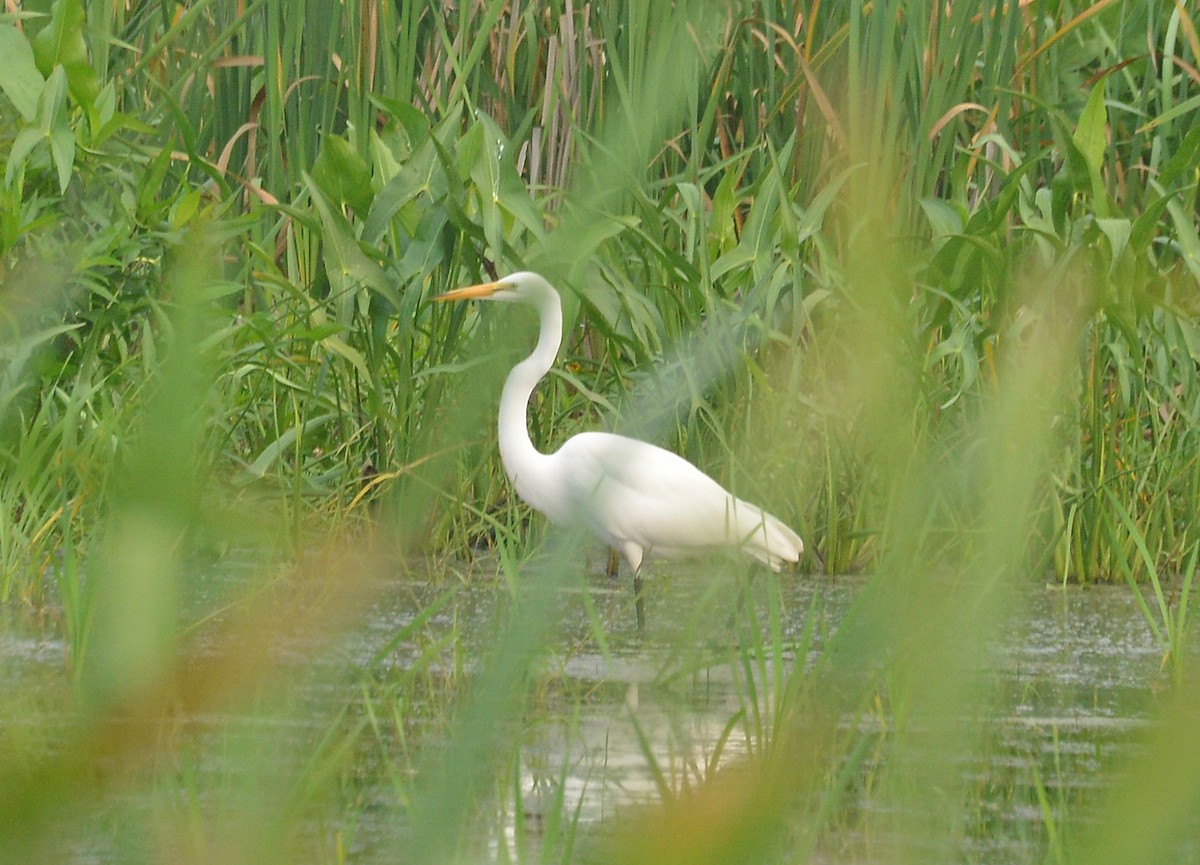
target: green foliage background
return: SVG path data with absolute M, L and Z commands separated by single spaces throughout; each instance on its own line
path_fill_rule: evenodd
M 33 1 L 0 17 L 0 600 L 58 612 L 84 702 L 96 715 L 172 673 L 192 562 L 238 550 L 278 563 L 380 534 L 403 552 L 525 549 L 531 521 L 509 492 L 496 461 L 490 408 L 504 371 L 530 335 L 496 310 L 435 308 L 431 294 L 517 269 L 539 269 L 564 291 L 571 330 L 560 367 L 539 392 L 533 435 L 548 448 L 579 429 L 606 427 L 662 441 L 797 527 L 810 546 L 801 571 L 891 573 L 898 586 L 929 569 L 1078 581 L 1129 580 L 1163 645 L 1177 650 L 1185 632 L 1200 500 L 1197 173 L 1200 162 L 1200 47 L 1189 3 L 1040 0 L 1006 6 L 975 2 L 457 2 L 206 0 L 189 3 Z

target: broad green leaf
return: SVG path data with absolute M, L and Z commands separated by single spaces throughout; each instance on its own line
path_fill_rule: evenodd
M 55 65 L 64 67 L 72 97 L 91 114 L 99 88 L 95 73 L 90 65 L 83 33 L 85 15 L 81 0 L 57 0 L 53 5 L 50 23 L 36 36 L 32 46 L 35 60 L 43 75 L 49 76 Z
M 803 241 L 818 233 L 823 226 L 825 214 L 852 172 L 856 171 L 859 166 L 852 165 L 841 172 L 821 189 L 803 210 L 803 214 L 799 223 L 797 241 Z
M 1096 224 L 1109 241 L 1112 262 L 1111 267 L 1115 268 L 1118 260 L 1129 242 L 1132 228 L 1130 220 L 1123 218 L 1097 218 Z
M 5 174 L 5 187 L 11 187 L 18 172 L 31 151 L 43 139 L 43 134 L 39 129 L 32 127 L 26 127 L 18 132 L 11 147 L 8 157 Z
M 1179 204 L 1178 200 L 1173 198 L 1167 203 L 1167 208 L 1173 219 L 1177 235 L 1177 240 L 1183 261 L 1195 279 L 1200 282 L 1200 234 L 1197 230 L 1195 211 L 1190 208 L 1185 208 Z
M 67 86 L 67 81 L 65 70 L 60 66 L 56 66 L 48 77 L 39 98 L 38 115 L 38 122 L 44 132 L 48 133 L 52 125 L 65 114 Z
M 341 136 L 323 135 L 321 141 L 321 146 L 312 170 L 312 177 L 330 200 L 349 205 L 359 217 L 365 218 L 369 212 L 374 195 L 372 187 L 371 171 L 367 163 L 351 143 Z
M 499 206 L 499 171 L 497 149 L 502 146 L 502 142 L 492 137 L 481 123 L 475 123 L 468 131 L 459 144 L 460 171 L 470 178 L 474 185 L 479 205 L 479 217 L 489 249 L 489 256 L 494 260 L 502 260 L 505 235 L 502 216 Z
M 739 204 L 737 189 L 749 161 L 750 151 L 744 151 L 740 158 L 725 170 L 712 196 L 708 234 L 712 248 L 710 255 L 728 252 L 737 244 L 736 225 L 734 214 Z
M 0 25 L 0 55 L 4 60 L 0 65 L 0 87 L 26 122 L 32 123 L 36 120 L 38 103 L 45 81 L 35 62 L 32 48 L 22 33 L 10 25 Z
M 517 220 L 535 237 L 541 237 L 543 230 L 543 219 L 529 194 L 527 187 L 516 171 L 512 149 L 494 121 L 486 115 L 481 115 L 480 120 L 490 140 L 500 142 L 495 151 L 496 189 L 498 205 Z
M 1107 111 L 1105 103 L 1105 93 L 1107 76 L 1103 76 L 1094 86 L 1072 136 L 1072 140 L 1085 162 L 1096 212 L 1099 217 L 1108 217 L 1108 206 L 1107 195 L 1101 173 L 1106 146 Z
M 963 221 L 961 213 L 954 205 L 940 199 L 928 198 L 922 198 L 920 204 L 930 224 L 935 245 L 945 241 L 947 237 L 953 236 L 961 233 L 963 229 Z
M 362 353 L 348 344 L 338 336 L 331 335 L 319 341 L 322 345 L 346 359 L 357 371 L 363 379 L 368 380 L 372 377 Z
M 1105 104 L 1105 78 L 1101 78 L 1093 87 L 1072 137 L 1091 168 L 1098 170 L 1102 165 L 1106 143 L 1105 135 L 1107 120 L 1107 112 Z
M 202 189 L 197 187 L 189 190 L 177 198 L 170 208 L 168 219 L 170 227 L 175 231 L 188 225 L 199 210 L 204 193 Z
M 60 192 L 65 192 L 70 181 L 73 169 L 75 156 L 75 137 L 65 119 L 60 116 L 55 121 L 49 132 L 49 142 L 52 159 L 57 170 Z
M 139 173 L 136 201 L 137 205 L 136 211 L 138 218 L 146 224 L 151 224 L 162 219 L 162 211 L 166 208 L 166 204 L 160 200 L 160 193 L 163 187 L 163 182 L 171 165 L 171 149 L 164 147 L 159 150 L 148 164 L 144 165 Z
M 353 310 L 352 302 L 358 289 L 366 287 L 398 307 L 400 302 L 399 294 L 389 282 L 382 269 L 362 251 L 345 217 L 330 206 L 319 187 L 309 174 L 304 174 L 304 179 L 324 230 L 323 243 L 323 255 L 326 272 L 335 301 L 339 307 L 338 320 L 340 324 L 348 324 Z
M 430 207 L 424 212 L 402 257 L 395 266 L 399 278 L 403 284 L 424 279 L 444 259 L 446 250 L 442 238 L 442 233 L 449 219 L 447 212 L 439 207 Z
M 1163 195 L 1146 205 L 1142 213 L 1134 220 L 1129 241 L 1135 255 L 1141 255 L 1154 239 L 1158 223 L 1169 202 L 1176 195 L 1175 191 Z M 1159 189 L 1158 185 L 1153 185 L 1155 189 Z
M 458 145 L 460 172 L 471 178 L 476 190 L 480 208 L 480 219 L 494 260 L 502 260 L 513 222 L 517 221 L 538 238 L 542 233 L 542 221 L 512 163 L 507 141 L 494 122 L 485 115 L 481 115 L 478 122 L 471 127 Z
M 695 262 L 695 254 L 697 246 L 703 241 L 705 227 L 703 197 L 700 189 L 696 184 L 688 182 L 681 182 L 676 185 L 676 190 L 684 205 L 684 211 L 681 217 L 685 232 L 683 255 L 688 262 Z
M 421 216 L 408 213 L 408 206 L 421 196 L 423 201 L 440 202 L 445 195 L 449 186 L 444 166 L 438 158 L 434 142 L 428 137 L 411 158 L 374 198 L 362 231 L 362 241 L 372 244 L 377 243 L 383 235 L 392 219 L 402 212 L 406 230 L 411 234 L 416 230 L 416 224 Z
M 39 104 L 39 122 L 44 135 L 48 140 L 52 160 L 56 168 L 59 182 L 60 192 L 65 192 L 70 180 L 74 164 L 75 150 L 75 137 L 67 119 L 66 104 L 67 80 L 63 66 L 56 66 L 46 82 Z
M 710 278 L 715 281 L 726 273 L 748 265 L 755 271 L 756 279 L 762 275 L 755 266 L 764 256 L 768 256 L 775 247 L 777 220 L 777 212 L 779 208 L 780 188 L 777 170 L 773 167 L 761 181 L 749 213 L 744 224 L 741 239 L 738 246 L 715 261 L 710 271 Z

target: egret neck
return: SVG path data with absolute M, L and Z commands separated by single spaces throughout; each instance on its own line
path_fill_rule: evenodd
M 539 338 L 534 351 L 524 360 L 514 367 L 504 385 L 499 405 L 499 448 L 503 464 L 520 497 L 537 510 L 546 512 L 547 499 L 553 495 L 546 485 L 554 480 L 544 469 L 552 457 L 536 450 L 529 435 L 527 414 L 529 402 L 536 385 L 552 368 L 562 340 L 562 309 L 558 299 L 551 291 L 537 296 L 536 304 L 540 322 Z

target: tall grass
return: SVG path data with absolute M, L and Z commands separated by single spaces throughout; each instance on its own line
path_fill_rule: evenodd
M 515 560 L 538 539 L 495 464 L 490 404 L 509 361 L 528 346 L 516 312 L 431 308 L 430 293 L 522 267 L 541 269 L 564 290 L 570 328 L 560 367 L 539 392 L 533 435 L 548 448 L 583 427 L 629 431 L 667 444 L 797 526 L 810 545 L 802 570 L 874 575 L 815 670 L 786 666 L 778 595 L 764 625 L 749 605 L 734 622 L 745 694 L 737 726 L 754 745 L 745 765 L 664 797 L 663 807 L 633 813 L 605 854 L 630 861 L 808 858 L 821 849 L 870 755 L 885 753 L 874 781 L 884 808 L 861 819 L 894 860 L 952 858 L 964 788 L 950 758 L 979 749 L 980 724 L 960 725 L 964 707 L 996 703 L 977 671 L 1021 580 L 1128 580 L 1174 663 L 1180 698 L 1149 750 L 1169 761 L 1189 710 L 1188 604 L 1197 557 L 1198 300 L 1196 30 L 1187 4 L 779 3 L 279 2 L 163 4 L 53 1 L 0 16 L 0 312 L 0 600 L 56 611 L 76 688 L 61 748 L 35 754 L 0 736 L 0 771 L 17 780 L 1 797 L 0 848 L 13 857 L 56 852 L 55 821 L 87 810 L 91 770 L 119 765 L 188 799 L 162 817 L 162 850 L 193 860 L 289 861 L 288 832 L 299 824 L 320 838 L 312 859 L 341 861 L 346 851 L 319 829 L 367 749 L 392 790 L 395 849 L 428 862 L 477 855 L 477 821 L 505 792 L 535 661 L 555 628 L 560 593 L 575 597 L 574 544 L 555 544 L 537 565 Z M 272 712 L 270 647 L 303 625 L 324 634 L 373 596 L 376 579 L 415 552 L 468 551 L 484 542 L 500 548 L 511 573 L 508 606 L 475 658 L 463 661 L 464 625 L 432 633 L 455 582 L 416 613 L 404 637 L 429 641 L 409 671 L 367 670 L 363 699 L 340 705 L 311 753 L 287 755 L 281 786 L 230 725 L 219 733 L 247 770 L 216 793 L 163 770 L 210 743 L 175 738 L 195 717 L 237 705 Z M 215 601 L 201 595 L 205 564 L 230 552 L 280 563 L 286 574 Z M 1185 807 L 1138 815 L 1138 837 L 1167 851 L 1193 816 Z M 562 858 L 599 843 L 563 817 Z M 1146 778 L 1138 771 L 1113 793 L 1114 826 Z M 900 732 L 884 737 L 842 719 L 876 711 Z M 1078 832 L 1081 858 L 1120 849 L 1083 827 Z M 258 826 L 237 819 L 244 800 L 270 815 Z M 1192 763 L 1178 763 L 1179 789 L 1196 785 Z M 207 662 L 197 633 L 226 648 Z M 407 715 L 420 702 L 434 731 Z M 606 644 L 593 608 L 589 639 Z

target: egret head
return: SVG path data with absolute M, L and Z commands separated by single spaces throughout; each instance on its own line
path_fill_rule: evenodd
M 451 301 L 472 299 L 530 303 L 536 305 L 547 295 L 555 295 L 555 291 L 545 279 L 536 273 L 522 271 L 507 276 L 496 281 L 458 289 L 435 296 L 432 301 Z

